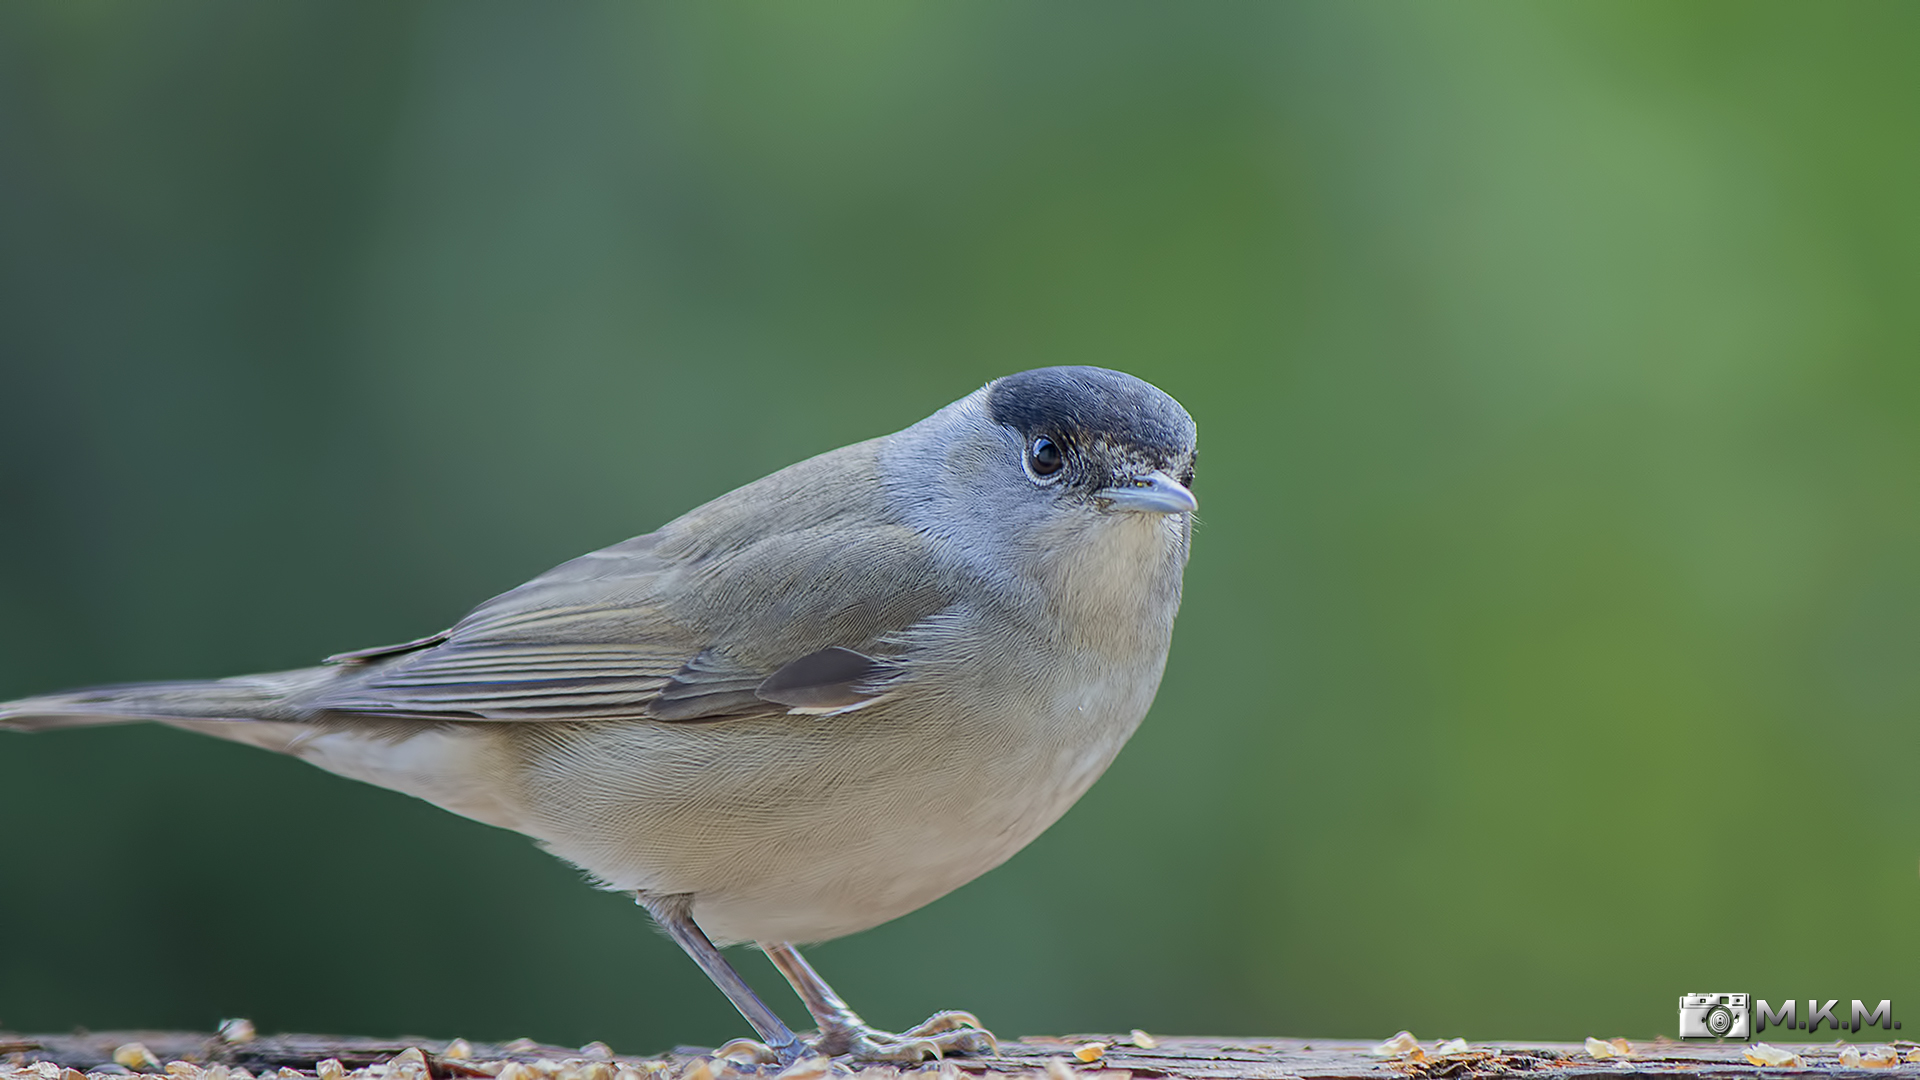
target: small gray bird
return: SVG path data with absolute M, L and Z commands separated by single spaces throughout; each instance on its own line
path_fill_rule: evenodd
M 1003 377 L 907 429 L 808 459 L 729 493 L 648 534 L 575 559 L 480 606 L 449 630 L 407 643 L 336 655 L 319 667 L 226 679 L 103 687 L 0 704 L 0 727 L 28 731 L 146 719 L 271 750 L 530 836 L 610 889 L 630 892 L 723 991 L 757 1032 L 766 1061 L 791 1061 L 809 1052 L 882 1061 L 993 1049 L 992 1038 L 969 1013 L 943 1013 L 902 1034 L 870 1029 L 790 944 L 839 938 L 913 911 L 1007 860 L 1063 814 L 1108 766 L 1148 710 L 1163 673 L 1190 545 L 1196 426 L 1177 401 L 1136 377 L 1093 367 L 1055 367 Z M 756 942 L 789 980 L 820 1028 L 811 1040 L 798 1039 L 727 964 L 716 944 Z

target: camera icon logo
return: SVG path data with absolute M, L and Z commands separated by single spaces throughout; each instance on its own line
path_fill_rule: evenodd
M 1681 1038 L 1721 1038 L 1750 1039 L 1750 1018 L 1749 995 L 1742 993 L 1698 993 L 1682 995 L 1679 1000 L 1679 1033 Z

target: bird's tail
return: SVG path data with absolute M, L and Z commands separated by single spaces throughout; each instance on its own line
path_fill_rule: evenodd
M 222 720 L 300 721 L 308 712 L 297 704 L 314 690 L 341 676 L 339 667 L 320 667 L 216 680 L 143 683 L 102 686 L 0 703 L 0 729 L 28 732 L 143 721 Z

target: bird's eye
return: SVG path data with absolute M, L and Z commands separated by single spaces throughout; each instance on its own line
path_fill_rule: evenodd
M 1028 467 L 1035 477 L 1048 477 L 1060 471 L 1064 464 L 1064 456 L 1057 444 L 1045 437 L 1037 437 L 1028 450 Z

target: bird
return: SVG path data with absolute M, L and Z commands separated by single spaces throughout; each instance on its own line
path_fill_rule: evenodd
M 1060 817 L 1105 770 L 1147 714 L 1163 676 L 1192 541 L 1196 424 L 1177 400 L 1142 379 L 1105 368 L 1061 365 L 1002 376 L 903 430 L 824 453 L 737 488 L 648 533 L 578 557 L 480 605 L 447 630 L 403 643 L 342 653 L 298 670 L 216 679 L 103 686 L 0 703 L 0 729 L 25 732 L 147 720 L 296 757 L 335 774 L 416 796 L 462 816 L 525 834 L 604 888 L 630 894 L 736 1006 L 756 1035 L 724 1047 L 773 1064 L 819 1055 L 866 1062 L 994 1051 L 994 1036 L 970 1013 L 949 1010 L 901 1033 L 871 1028 L 813 969 L 796 948 L 858 932 L 915 910 L 1006 861 Z M 786 977 L 818 1028 L 798 1037 L 731 968 L 723 946 L 754 943 Z

